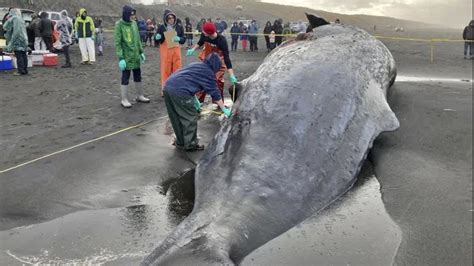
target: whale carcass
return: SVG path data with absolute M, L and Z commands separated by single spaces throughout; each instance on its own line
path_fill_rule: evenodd
M 293 227 L 312 214 L 328 205 L 351 188 L 374 140 L 381 132 L 396 130 L 400 124 L 386 101 L 387 91 L 394 81 L 396 74 L 395 62 L 389 50 L 379 41 L 365 31 L 349 25 L 329 24 L 319 17 L 308 15 L 311 24 L 309 32 L 297 41 L 288 42 L 270 53 L 255 73 L 241 83 L 242 89 L 233 108 L 234 116 L 224 124 L 209 146 L 196 168 L 195 181 L 195 205 L 191 214 L 143 261 L 143 265 L 229 265 L 236 264 L 255 249 Z

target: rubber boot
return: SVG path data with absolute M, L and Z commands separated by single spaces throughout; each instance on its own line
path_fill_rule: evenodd
M 137 90 L 136 102 L 149 103 L 150 101 L 150 99 L 145 97 L 143 94 L 142 82 L 135 82 L 136 92 Z
M 127 90 L 128 92 L 128 85 L 121 85 L 121 105 L 125 108 L 130 108 L 132 106 L 128 99 Z

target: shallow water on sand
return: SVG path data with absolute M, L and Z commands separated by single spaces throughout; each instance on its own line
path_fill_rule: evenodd
M 137 264 L 159 244 L 192 210 L 194 198 L 193 170 L 188 170 L 181 177 L 154 187 L 143 187 L 141 191 L 137 191 L 136 204 L 131 207 L 77 212 L 45 223 L 0 232 L 1 253 L 0 261 L 9 265 L 34 264 L 99 264 L 124 265 Z M 264 245 L 245 258 L 241 265 L 289 265 L 294 264 L 303 265 L 326 264 L 347 265 L 384 265 L 391 264 L 401 238 L 401 232 L 385 211 L 380 192 L 380 185 L 368 166 L 364 168 L 355 186 L 346 194 L 326 209 L 314 215 L 295 227 Z

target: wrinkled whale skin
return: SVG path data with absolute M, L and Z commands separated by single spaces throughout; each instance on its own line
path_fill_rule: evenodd
M 365 31 L 348 25 L 331 24 L 317 27 L 308 39 L 285 44 L 271 52 L 254 74 L 242 82 L 242 92 L 233 108 L 234 116 L 225 123 L 213 140 L 196 168 L 195 183 L 196 196 L 193 212 L 144 260 L 143 265 L 236 265 L 247 255 L 260 246 L 291 228 L 331 203 L 351 188 L 374 140 L 381 132 L 396 130 L 400 124 L 386 101 L 387 90 L 394 81 L 396 74 L 395 62 L 391 54 L 383 44 Z

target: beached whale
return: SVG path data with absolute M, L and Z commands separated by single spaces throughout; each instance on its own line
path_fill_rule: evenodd
M 213 140 L 196 168 L 195 181 L 195 205 L 191 214 L 143 261 L 143 265 L 230 265 L 239 263 L 244 257 L 260 246 L 291 228 L 334 201 L 351 188 L 374 140 L 381 132 L 396 130 L 399 126 L 399 122 L 387 103 L 386 94 L 396 75 L 395 62 L 389 50 L 379 41 L 365 31 L 349 25 L 329 24 L 320 18 L 309 16 L 312 30 L 299 41 L 289 42 L 273 51 L 264 61 L 254 74 L 241 83 L 242 90 L 233 108 L 234 116 L 226 122 Z

